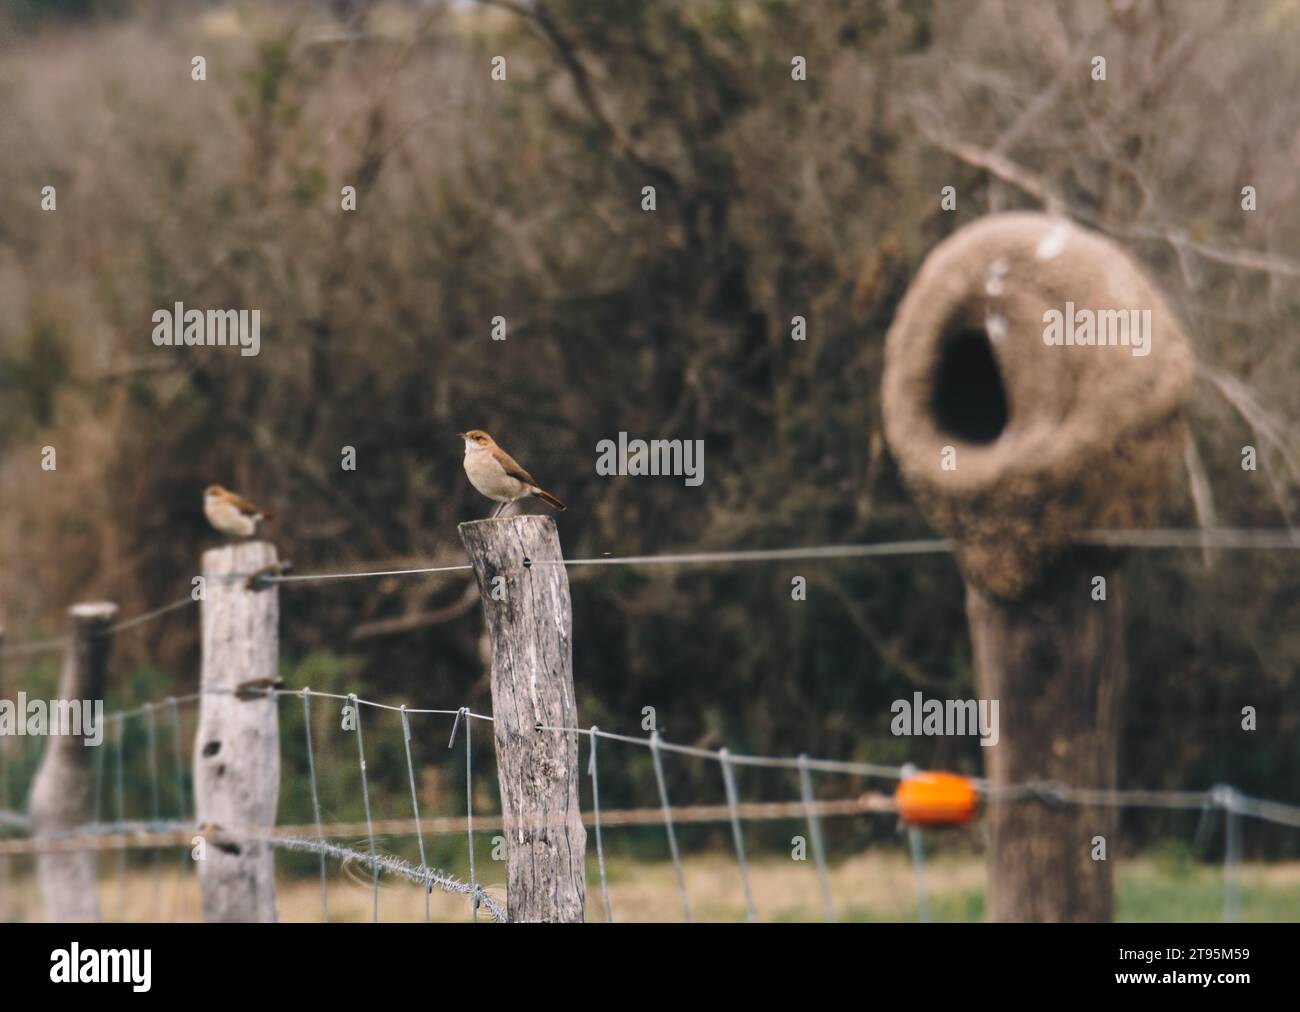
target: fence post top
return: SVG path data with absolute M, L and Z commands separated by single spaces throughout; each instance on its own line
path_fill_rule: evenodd
M 68 613 L 71 617 L 79 619 L 97 619 L 107 621 L 112 619 L 116 616 L 118 609 L 117 604 L 105 601 L 97 602 L 80 602 L 69 607 Z
M 516 515 L 498 518 L 484 518 L 476 520 L 464 521 L 458 524 L 458 529 L 474 528 L 486 525 L 521 525 L 540 524 L 555 529 L 555 521 L 553 517 L 543 514 L 520 514 Z

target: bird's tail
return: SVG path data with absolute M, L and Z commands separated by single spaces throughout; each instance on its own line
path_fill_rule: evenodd
M 532 492 L 549 505 L 558 511 L 564 511 L 566 508 L 565 504 L 541 488 L 533 487 Z

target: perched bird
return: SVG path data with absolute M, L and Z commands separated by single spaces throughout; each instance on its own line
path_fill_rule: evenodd
M 255 534 L 258 521 L 272 519 L 273 514 L 259 509 L 243 498 L 219 485 L 214 484 L 206 487 L 204 497 L 204 514 L 214 529 L 230 537 L 250 537 Z
M 460 434 L 465 444 L 464 469 L 472 485 L 483 495 L 501 504 L 491 516 L 497 517 L 507 505 L 534 494 L 558 511 L 566 510 L 565 505 L 549 493 L 537 486 L 532 477 L 483 430 L 474 429 Z

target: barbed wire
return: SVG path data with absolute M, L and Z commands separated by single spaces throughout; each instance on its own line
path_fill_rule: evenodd
M 506 920 L 506 913 L 482 886 L 473 883 L 465 884 L 450 874 L 421 864 L 416 865 L 395 856 L 373 852 L 367 853 L 319 840 L 302 837 L 276 837 L 266 840 L 270 845 L 284 849 L 315 853 L 372 868 L 376 877 L 382 872 L 403 877 L 417 884 L 425 885 L 426 890 L 436 887 L 445 892 L 462 894 L 471 897 L 475 911 L 481 904 L 499 923 Z
M 273 833 L 247 828 L 236 830 L 212 830 L 181 821 L 161 821 L 90 824 L 70 830 L 17 841 L 0 841 L 0 856 L 30 854 L 137 849 L 156 849 L 168 846 L 191 847 L 196 834 L 214 842 L 261 842 L 277 849 L 313 853 L 373 869 L 377 876 L 380 872 L 399 876 L 417 884 L 475 898 L 499 921 L 505 921 L 504 911 L 482 887 L 470 887 L 451 874 L 421 862 L 417 865 L 390 854 L 369 853 L 277 828 Z M 0 824 L 4 824 L 13 813 L 0 813 Z

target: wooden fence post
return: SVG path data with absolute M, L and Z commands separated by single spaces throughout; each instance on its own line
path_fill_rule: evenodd
M 34 839 L 88 824 L 93 818 L 91 788 L 94 747 L 104 747 L 103 706 L 112 641 L 109 629 L 117 613 L 117 606 L 111 602 L 80 603 L 70 607 L 71 633 L 58 690 L 58 702 L 80 710 L 82 701 L 98 702 L 99 726 L 82 726 L 80 735 L 50 735 L 32 787 L 29 808 Z M 48 922 L 96 922 L 101 920 L 97 856 L 93 851 L 37 854 L 37 870 Z M 88 746 L 85 742 L 87 729 L 99 736 L 100 745 Z
M 883 390 L 885 432 L 905 482 L 933 525 L 952 536 L 967 589 L 966 604 L 980 695 L 1000 704 L 1000 741 L 982 750 L 993 787 L 1040 779 L 1100 790 L 1115 788 L 1120 708 L 1124 683 L 1123 614 L 1115 578 L 1119 554 L 1077 544 L 1087 531 L 1149 527 L 1158 514 L 1162 491 L 1183 458 L 1181 407 L 1192 377 L 1191 351 L 1169 306 L 1126 253 L 1108 240 L 1063 220 L 1035 213 L 994 215 L 958 231 L 930 254 L 912 283 L 887 337 Z M 1111 806 L 1054 805 L 1048 791 L 1041 800 L 989 801 L 990 919 L 1002 921 L 1099 921 L 1113 913 L 1111 861 L 1099 859 L 1101 841 L 1113 859 L 1117 819 Z M 1076 307 L 1096 318 L 1090 341 L 1065 344 L 1064 330 L 1075 335 Z
M 495 743 L 507 852 L 507 915 L 511 922 L 583 922 L 585 915 L 585 834 L 578 801 L 578 735 L 572 732 L 540 731 L 536 727 L 576 728 L 578 718 L 572 674 L 572 618 L 568 578 L 554 521 L 546 516 L 524 515 L 460 524 L 459 531 L 475 570 L 492 646 L 491 687 Z
M 275 922 L 276 915 L 273 849 L 266 841 L 238 837 L 239 831 L 268 832 L 275 827 L 279 785 L 278 700 L 261 692 L 235 694 L 241 686 L 274 684 L 278 669 L 278 585 L 249 589 L 247 576 L 276 564 L 276 548 L 267 542 L 255 541 L 208 550 L 203 554 L 202 651 L 200 712 L 193 757 L 196 813 L 200 833 L 230 831 L 234 838 L 207 840 L 197 871 L 206 922 Z

